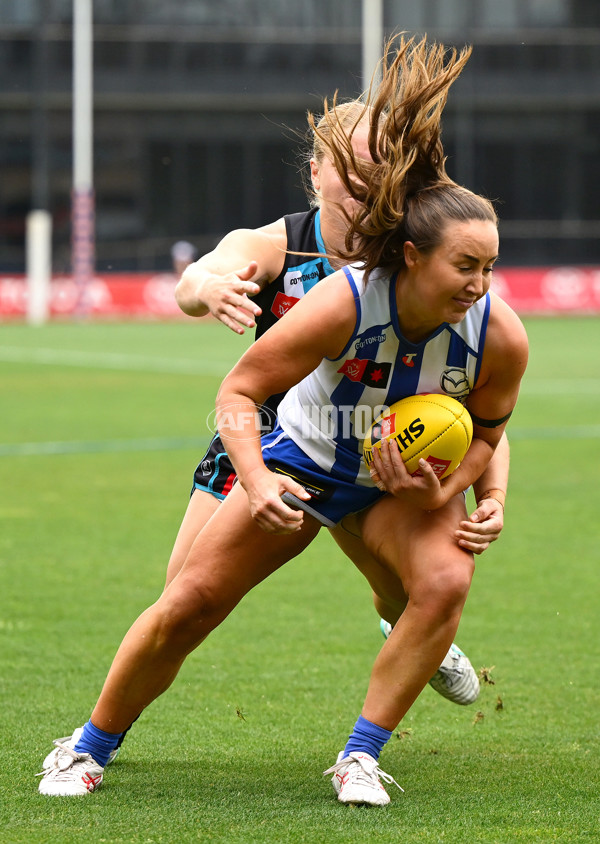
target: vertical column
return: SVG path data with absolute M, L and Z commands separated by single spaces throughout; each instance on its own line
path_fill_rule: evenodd
M 95 257 L 95 203 L 93 185 L 93 77 L 92 0 L 73 0 L 73 179 L 72 202 L 72 273 L 78 292 L 78 313 L 84 313 L 86 309 L 86 292 L 94 273 Z
M 383 0 L 362 0 L 362 83 L 363 89 L 367 89 L 382 54 L 384 36 L 383 13 Z
M 42 325 L 47 321 L 50 307 L 51 246 L 52 221 L 50 213 L 46 210 L 38 209 L 29 213 L 27 218 L 26 233 L 26 264 L 27 286 L 27 320 L 30 325 Z

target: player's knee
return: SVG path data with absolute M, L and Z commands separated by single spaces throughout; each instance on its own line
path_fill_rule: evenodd
M 474 567 L 462 561 L 458 563 L 450 562 L 437 568 L 417 583 L 412 594 L 414 600 L 424 606 L 428 607 L 430 611 L 437 616 L 446 616 L 462 610 L 470 588 Z
M 168 589 L 155 606 L 158 612 L 159 622 L 159 638 L 168 643 L 189 650 L 198 645 L 223 619 L 228 614 L 222 600 L 209 588 L 197 584 L 184 590 Z
M 440 589 L 441 593 L 445 598 L 446 603 L 450 605 L 458 604 L 463 605 L 467 597 L 470 588 L 472 577 L 472 570 L 464 566 L 447 567 L 442 573 L 440 577 Z

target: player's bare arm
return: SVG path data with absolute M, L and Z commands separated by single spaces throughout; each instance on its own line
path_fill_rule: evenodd
M 256 408 L 270 395 L 288 390 L 316 368 L 324 357 L 337 357 L 348 341 L 356 323 L 356 312 L 352 292 L 343 273 L 338 272 L 321 282 L 304 296 L 285 316 L 249 348 L 224 381 L 217 396 L 217 418 L 220 434 L 242 485 L 248 494 L 252 514 L 263 528 L 272 532 L 290 532 L 291 513 L 296 524 L 293 529 L 298 529 L 303 517 L 283 503 L 279 496 L 287 490 L 302 498 L 307 498 L 303 488 L 284 475 L 275 475 L 265 468 L 260 445 L 260 429 Z
M 226 235 L 214 249 L 186 268 L 175 290 L 175 298 L 182 311 L 190 316 L 201 317 L 210 313 L 236 333 L 243 335 L 245 328 L 253 328 L 260 309 L 250 298 L 279 275 L 284 263 L 287 238 L 284 220 L 282 218 L 273 223 L 258 229 L 238 229 Z
M 381 452 L 374 455 L 372 476 L 375 482 L 397 497 L 407 497 L 421 508 L 434 510 L 442 507 L 456 494 L 466 489 L 478 480 L 488 466 L 496 448 L 502 437 L 518 395 L 520 382 L 527 363 L 528 351 L 527 337 L 521 322 L 511 309 L 497 297 L 493 298 L 480 377 L 466 404 L 473 419 L 474 434 L 472 443 L 463 461 L 452 475 L 440 482 L 424 460 L 420 466 L 421 476 L 413 477 L 407 471 L 395 442 L 382 444 Z
M 528 341 L 522 323 L 513 311 L 497 297 L 493 296 L 480 375 L 474 390 L 468 396 L 466 404 L 472 418 L 474 435 L 472 445 L 464 461 L 448 480 L 448 487 L 454 487 L 456 492 L 467 488 L 478 480 L 488 465 L 496 447 L 500 441 L 517 400 L 521 380 L 527 364 L 528 354 Z
M 426 510 L 435 510 L 444 506 L 457 494 L 470 486 L 481 473 L 493 454 L 495 444 L 488 442 L 487 434 L 480 438 L 474 430 L 473 440 L 460 466 L 448 477 L 440 481 L 426 460 L 420 460 L 419 465 L 420 475 L 413 476 L 406 470 L 399 447 L 395 441 L 382 441 L 381 448 L 374 450 L 371 476 L 376 485 L 398 498 L 408 500 L 419 508 Z
M 521 380 L 527 364 L 528 356 L 528 341 L 522 322 L 512 310 L 498 297 L 491 293 L 491 307 L 480 373 L 474 390 L 469 394 L 466 405 L 471 414 L 474 425 L 483 437 L 496 446 L 500 440 L 517 400 Z
M 425 509 L 434 509 L 437 502 L 445 503 L 446 495 L 451 490 L 444 490 L 436 476 L 427 463 L 423 465 L 421 478 L 414 479 L 407 473 L 399 452 L 392 443 L 383 442 L 381 453 L 376 451 L 371 473 L 372 479 L 380 489 L 401 498 L 405 493 L 414 501 L 418 495 L 420 505 Z M 459 522 L 456 533 L 456 539 L 460 546 L 476 554 L 481 554 L 499 537 L 504 525 L 504 509 L 497 497 L 476 498 L 478 505 L 467 521 Z M 507 437 L 504 432 L 483 474 L 473 485 L 475 490 L 489 491 L 500 496 L 499 490 L 506 490 L 508 480 L 509 450 Z M 498 484 L 498 490 L 485 484 Z
M 508 485 L 510 449 L 506 431 L 502 436 L 490 461 L 483 474 L 473 485 L 476 507 L 467 520 L 461 521 L 455 535 L 460 546 L 479 555 L 488 548 L 490 544 L 498 539 L 504 525 L 504 503 Z

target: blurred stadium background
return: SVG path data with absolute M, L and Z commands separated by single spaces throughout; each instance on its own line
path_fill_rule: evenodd
M 502 246 L 499 291 L 524 312 L 596 312 L 600 307 L 600 5 L 597 0 L 395 0 L 228 0 L 216 3 L 205 0 L 93 0 L 93 181 L 95 197 L 94 269 L 98 280 L 87 310 L 139 315 L 146 307 L 156 315 L 174 316 L 170 249 L 176 240 L 191 241 L 201 254 L 233 227 L 259 225 L 306 205 L 301 176 L 302 137 L 308 109 L 319 111 L 324 95 L 356 96 L 363 86 L 364 26 L 380 4 L 385 35 L 400 30 L 426 34 L 451 45 L 474 44 L 474 53 L 446 106 L 444 138 L 453 178 L 499 201 Z M 52 221 L 51 271 L 57 279 L 55 310 L 66 315 L 74 305 L 64 280 L 72 273 L 73 104 L 73 7 L 92 0 L 0 0 L 0 318 L 22 317 L 24 311 L 25 237 L 28 212 L 38 209 L 48 211 Z M 154 285 L 134 307 L 132 296 L 149 278 Z

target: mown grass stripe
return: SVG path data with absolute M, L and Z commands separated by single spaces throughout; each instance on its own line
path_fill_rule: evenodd
M 5 346 L 0 348 L 0 360 L 11 363 L 54 365 L 100 369 L 154 372 L 197 375 L 201 374 L 217 376 L 225 375 L 231 367 L 230 363 L 220 360 L 210 360 L 162 357 L 108 352 L 87 352 L 79 350 L 60 350 L 48 348 L 26 348 Z
M 57 349 L 46 347 L 28 348 L 8 345 L 0 347 L 0 360 L 9 363 L 37 364 L 54 366 L 59 365 L 83 368 L 157 372 L 180 374 L 223 376 L 231 369 L 231 362 L 205 358 L 170 358 L 166 356 L 158 356 L 126 353 Z M 600 395 L 600 378 L 586 377 L 560 378 L 561 379 L 526 377 L 522 383 L 521 393 L 525 395 L 589 394 Z
M 0 457 L 103 453 L 169 451 L 197 448 L 205 448 L 209 442 L 208 438 L 158 438 L 102 440 L 98 441 L 61 441 L 10 443 L 0 443 Z M 577 439 L 596 439 L 600 437 L 600 425 L 582 425 L 582 426 L 542 428 L 513 428 L 508 431 L 510 441 L 523 441 Z
M 183 450 L 192 448 L 205 449 L 209 442 L 209 438 L 146 438 L 144 439 L 130 439 L 91 441 L 59 441 L 12 443 L 0 444 L 0 456 L 6 457 L 17 456 L 32 456 L 78 454 L 142 452 Z

